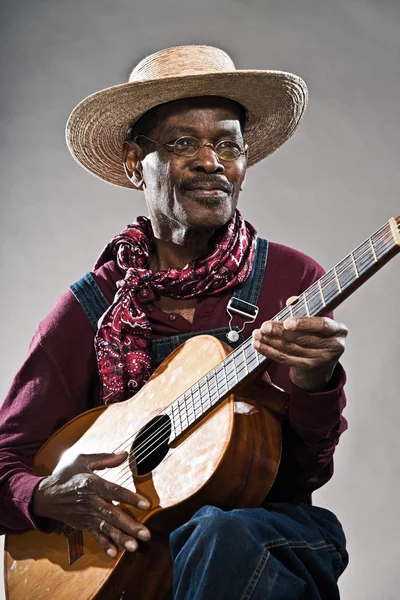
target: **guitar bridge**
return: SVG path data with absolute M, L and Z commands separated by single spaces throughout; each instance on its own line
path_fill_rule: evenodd
M 68 525 L 64 525 L 62 529 L 62 534 L 67 538 L 68 548 L 68 556 L 70 565 L 74 564 L 84 553 L 83 535 L 82 530 L 76 529 Z

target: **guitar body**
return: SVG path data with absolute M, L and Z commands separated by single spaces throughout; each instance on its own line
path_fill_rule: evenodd
M 77 549 L 63 531 L 47 534 L 34 531 L 5 538 L 5 585 L 7 600 L 70 600 L 72 594 L 81 600 L 119 600 L 123 591 L 123 600 L 161 600 L 172 585 L 172 569 L 169 555 L 168 535 L 171 530 L 188 520 L 195 511 L 206 504 L 234 508 L 259 506 L 270 490 L 279 465 L 281 450 L 281 417 L 287 405 L 287 394 L 270 385 L 270 389 L 260 388 L 248 380 L 237 389 L 237 395 L 228 397 L 206 414 L 183 435 L 168 445 L 165 456 L 147 472 L 138 474 L 134 459 L 127 461 L 120 467 L 99 472 L 100 476 L 134 491 L 139 491 L 151 501 L 153 507 L 147 512 L 131 507 L 127 507 L 139 521 L 145 523 L 152 530 L 152 541 L 133 554 L 121 551 L 115 559 L 108 558 L 89 533 L 83 532 Z M 34 466 L 38 474 L 49 475 L 57 466 L 71 461 L 78 455 L 131 449 L 139 431 L 143 431 L 151 420 L 225 358 L 231 349 L 211 336 L 195 336 L 178 347 L 159 367 L 148 382 L 135 397 L 122 403 L 96 408 L 77 417 L 54 435 L 36 455 Z

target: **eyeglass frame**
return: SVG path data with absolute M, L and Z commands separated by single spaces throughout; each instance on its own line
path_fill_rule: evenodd
M 180 140 L 184 138 L 191 138 L 197 140 L 200 145 L 200 141 L 197 137 L 189 135 L 179 137 L 179 138 L 172 143 L 164 143 L 153 139 L 148 137 L 143 134 L 137 134 L 133 140 L 136 143 L 136 141 L 140 136 L 154 143 L 162 145 L 168 152 L 173 152 L 176 156 L 189 158 L 195 156 L 202 148 L 207 147 L 211 147 L 220 161 L 227 162 L 233 162 L 237 160 L 247 152 L 248 146 L 246 142 L 244 148 L 237 157 L 228 160 L 220 158 L 219 154 L 216 150 L 217 146 L 222 143 L 230 140 L 222 140 L 215 145 L 209 142 L 200 146 L 193 154 L 189 155 L 185 155 L 179 154 L 175 152 L 175 144 Z

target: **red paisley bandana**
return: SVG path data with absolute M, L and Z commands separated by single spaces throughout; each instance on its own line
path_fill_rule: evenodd
M 104 404 L 118 402 L 134 395 L 144 384 L 152 374 L 151 357 L 151 326 L 146 316 L 134 298 L 140 290 L 147 287 L 160 295 L 181 299 L 216 294 L 244 283 L 250 274 L 255 254 L 257 234 L 254 228 L 244 220 L 237 210 L 231 220 L 219 231 L 214 243 L 214 248 L 210 255 L 197 258 L 186 265 L 181 271 L 174 268 L 154 273 L 149 269 L 150 255 L 155 250 L 150 219 L 138 216 L 137 222 L 127 227 L 108 244 L 95 265 L 95 269 L 111 259 L 116 258 L 118 266 L 125 271 L 125 278 L 117 283 L 118 289 L 113 302 L 100 321 L 95 343 L 99 372 L 102 386 L 101 395 Z

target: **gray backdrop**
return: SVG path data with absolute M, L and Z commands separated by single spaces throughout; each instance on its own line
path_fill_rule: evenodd
M 34 327 L 68 285 L 89 270 L 106 241 L 146 209 L 140 194 L 113 187 L 94 178 L 76 165 L 64 144 L 64 125 L 71 110 L 85 96 L 107 86 L 126 81 L 132 66 L 147 54 L 164 47 L 188 43 L 218 44 L 231 54 L 238 68 L 268 68 L 294 71 L 305 78 L 310 88 L 310 105 L 300 129 L 284 147 L 249 172 L 247 186 L 241 197 L 241 209 L 264 237 L 293 246 L 313 256 L 328 269 L 391 217 L 400 213 L 398 160 L 400 77 L 400 0 L 161 0 L 1 0 L 1 222 L 1 338 L 0 389 L 3 398 L 15 372 L 25 355 Z M 398 310 L 400 259 L 396 258 L 335 312 L 337 317 L 348 325 L 350 332 L 344 362 L 348 375 L 346 415 L 351 425 L 336 451 L 336 472 L 333 480 L 314 496 L 314 501 L 335 511 L 345 526 L 352 560 L 340 583 L 344 600 L 393 600 L 399 597 L 398 453 L 399 383 L 399 323 Z

